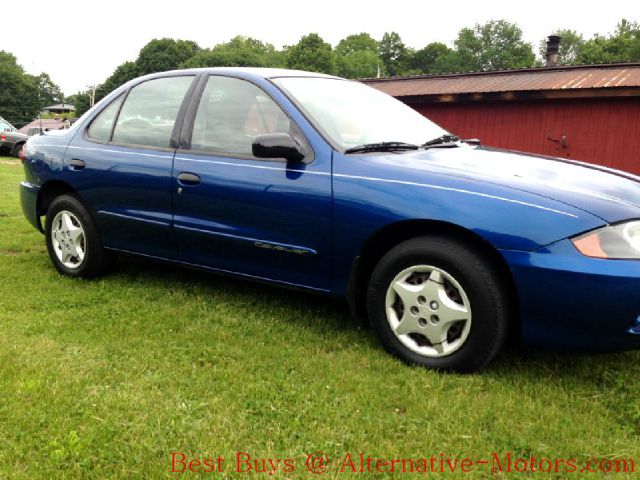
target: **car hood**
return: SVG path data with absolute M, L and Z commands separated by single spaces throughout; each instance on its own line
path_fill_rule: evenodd
M 535 155 L 487 147 L 474 147 L 465 145 L 452 148 L 438 148 L 416 151 L 406 155 L 385 156 L 385 160 L 401 165 L 409 169 L 427 170 L 442 174 L 463 178 L 467 178 L 500 185 L 559 201 L 597 216 L 609 223 L 640 217 L 640 177 L 608 168 L 558 158 Z

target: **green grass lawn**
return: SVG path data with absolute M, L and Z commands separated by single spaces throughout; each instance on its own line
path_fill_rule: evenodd
M 504 456 L 587 460 L 594 456 L 608 459 L 635 458 L 640 472 L 640 352 L 605 355 L 563 355 L 526 351 L 504 353 L 486 372 L 470 376 L 445 375 L 403 365 L 382 351 L 370 330 L 353 324 L 342 302 L 167 266 L 123 258 L 112 274 L 95 281 L 72 280 L 58 275 L 49 262 L 42 235 L 29 225 L 20 212 L 18 185 L 24 174 L 19 161 L 0 157 L 0 479 L 150 478 L 245 478 L 254 476 L 235 472 L 235 453 L 242 450 L 255 458 L 293 458 L 295 472 L 277 472 L 272 478 L 374 478 L 372 474 L 337 473 L 333 466 L 324 477 L 310 475 L 305 469 L 306 454 L 323 450 L 334 462 L 359 453 L 389 459 L 449 456 L 491 460 L 492 451 Z M 225 459 L 223 474 L 179 474 L 171 472 L 171 451 Z M 384 478 L 491 478 L 490 466 L 477 466 L 474 474 L 414 473 L 384 474 Z M 601 474 L 537 474 L 529 478 L 603 478 Z M 523 474 L 497 474 L 492 478 L 525 478 Z M 270 478 L 264 472 L 255 478 Z

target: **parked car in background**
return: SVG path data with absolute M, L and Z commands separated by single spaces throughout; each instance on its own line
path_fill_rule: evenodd
M 74 118 L 58 117 L 60 118 L 39 118 L 34 120 L 20 129 L 20 132 L 31 136 L 52 130 L 60 130 L 68 128 L 77 120 Z
M 27 136 L 31 137 L 31 136 L 43 133 L 45 131 L 43 128 L 37 127 L 30 127 L 27 131 Z
M 28 138 L 26 134 L 21 133 L 7 121 L 4 118 L 0 117 L 0 153 L 8 154 L 18 158 L 20 151 Z
M 73 277 L 95 277 L 105 270 L 114 254 L 125 253 L 347 298 L 356 317 L 367 317 L 386 349 L 408 363 L 468 373 L 489 363 L 515 334 L 529 344 L 567 350 L 610 350 L 640 347 L 640 177 L 579 162 L 499 150 L 460 140 L 397 100 L 361 83 L 313 73 L 273 69 L 216 68 L 165 72 L 132 80 L 106 97 L 69 129 L 30 137 L 24 152 L 25 181 L 21 185 L 21 206 L 29 222 L 43 232 L 51 261 L 60 273 Z

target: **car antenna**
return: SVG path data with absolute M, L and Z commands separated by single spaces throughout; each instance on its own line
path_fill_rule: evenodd
M 42 112 L 42 108 L 41 106 L 38 112 L 38 116 L 40 132 L 40 135 L 44 135 L 44 131 L 42 125 L 42 117 L 41 119 Z M 40 93 L 38 93 L 38 101 L 39 105 L 42 105 L 42 102 L 40 97 Z

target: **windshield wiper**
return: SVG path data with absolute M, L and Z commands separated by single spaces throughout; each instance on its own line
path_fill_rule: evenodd
M 460 142 L 460 138 L 455 135 L 449 134 L 445 134 L 441 136 L 426 142 L 419 147 L 426 149 L 437 146 L 450 147 L 456 146 L 456 142 Z
M 352 153 L 371 152 L 375 152 L 379 151 L 383 152 L 387 151 L 410 150 L 416 150 L 420 147 L 413 144 L 401 142 L 381 142 L 379 143 L 371 143 L 353 147 L 346 149 L 344 153 L 347 154 Z

